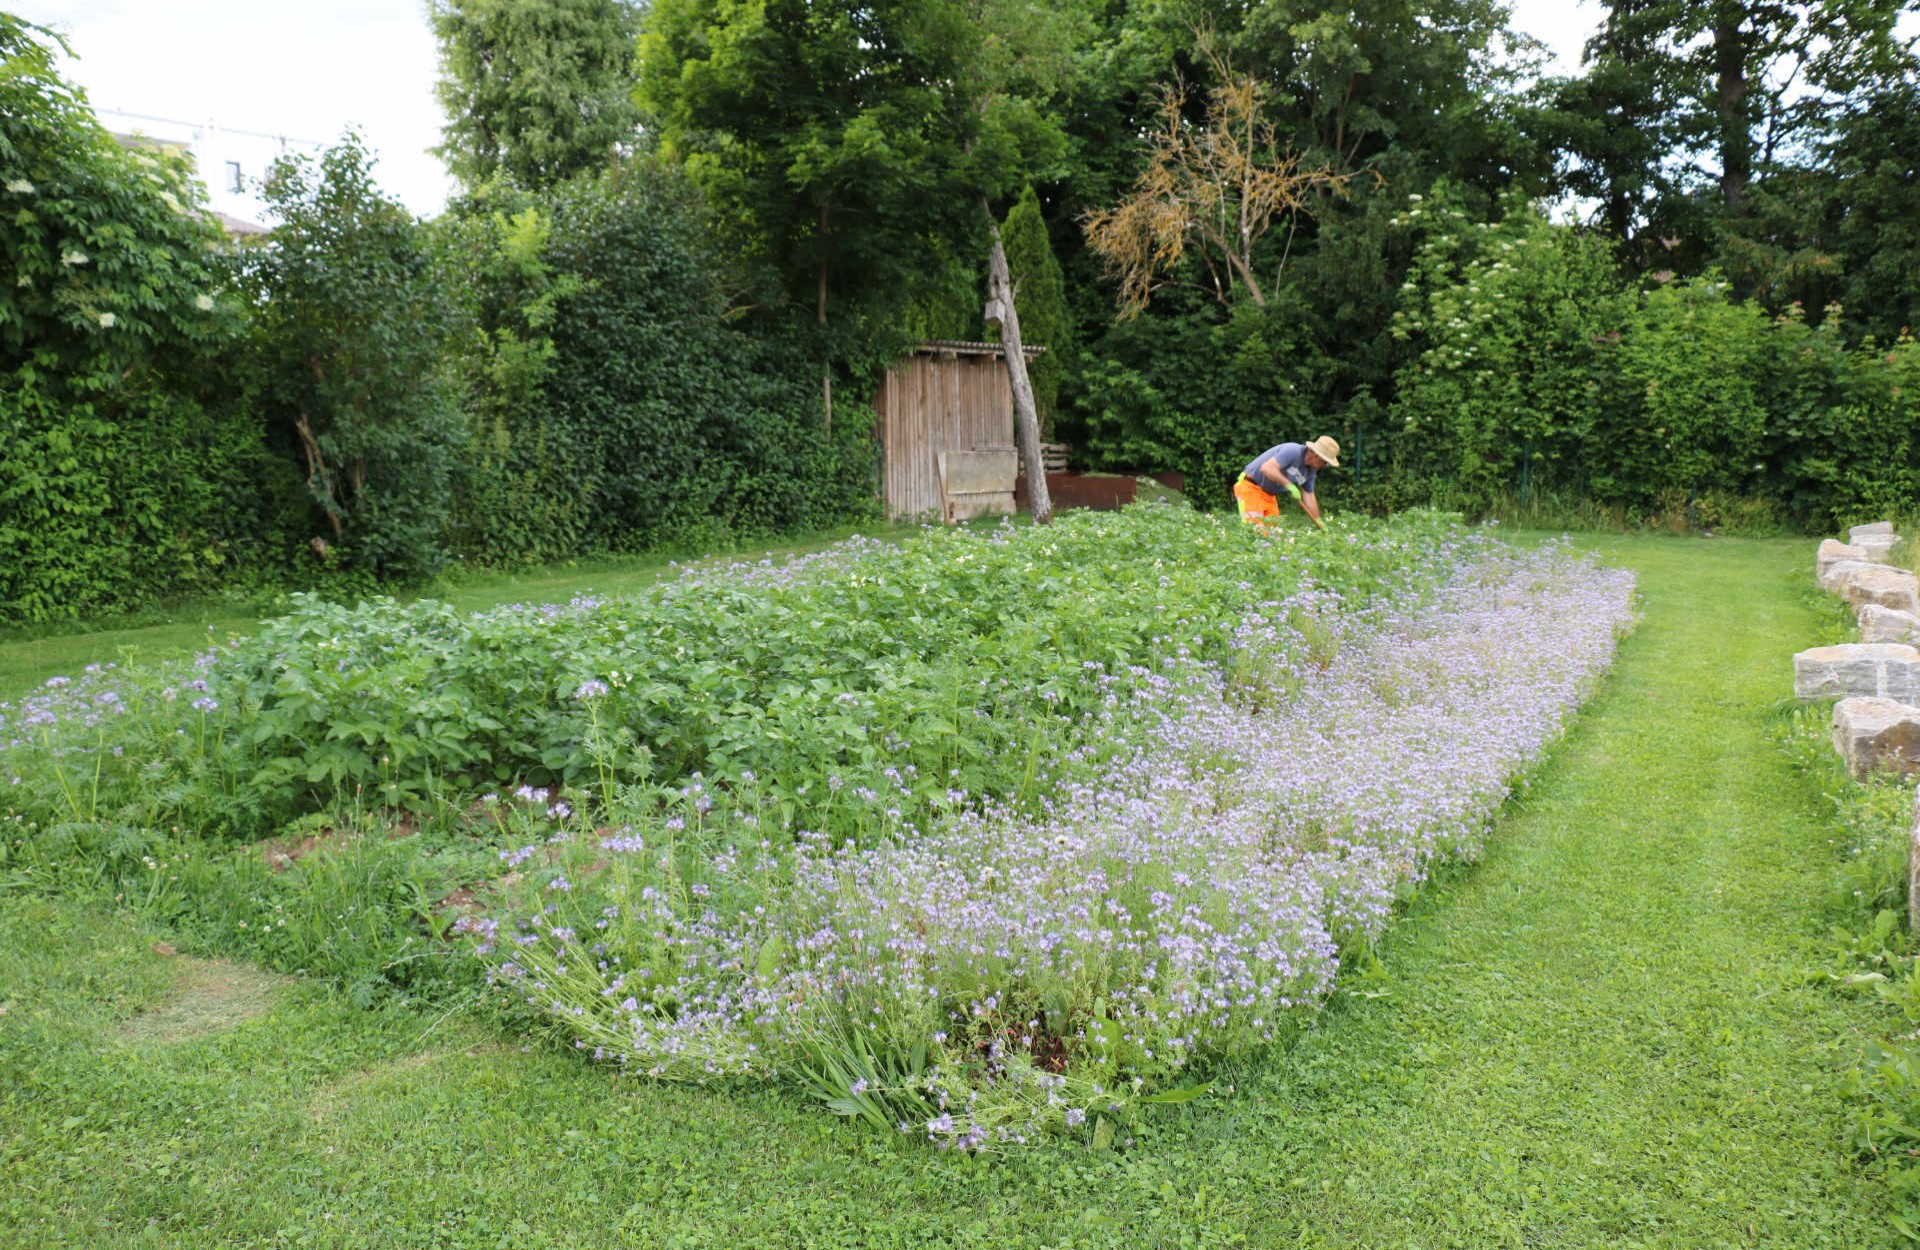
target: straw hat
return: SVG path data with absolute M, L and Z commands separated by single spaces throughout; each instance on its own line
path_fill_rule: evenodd
M 1330 467 L 1338 467 L 1339 445 L 1336 440 L 1329 436 L 1322 436 L 1307 443 L 1306 448 L 1314 452 Z

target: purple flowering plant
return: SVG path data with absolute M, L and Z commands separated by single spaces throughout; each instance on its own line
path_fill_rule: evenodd
M 1379 937 L 1399 893 L 1441 855 L 1474 855 L 1488 821 L 1606 667 L 1631 614 L 1631 579 L 1553 550 L 1528 554 L 1457 535 L 1404 556 L 1444 566 L 1437 578 L 1407 577 L 1408 593 L 1347 597 L 1311 584 L 1242 612 L 1222 660 L 1178 653 L 1120 674 L 1082 668 L 1102 706 L 1051 769 L 1038 802 L 1012 794 L 953 806 L 899 837 L 849 838 L 809 830 L 772 842 L 723 819 L 676 830 L 677 847 L 640 838 L 586 881 L 576 905 L 608 920 L 589 960 L 552 931 L 579 927 L 566 907 L 521 917 L 526 942 L 493 975 L 532 1008 L 631 1072 L 692 1082 L 741 1075 L 795 1081 L 837 1110 L 970 1150 L 1002 1145 L 1182 1091 L 1192 1068 L 1269 1043 L 1309 1017 L 1332 990 L 1341 963 Z

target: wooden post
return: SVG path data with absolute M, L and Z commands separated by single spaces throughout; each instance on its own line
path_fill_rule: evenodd
M 989 284 L 985 315 L 986 322 L 999 325 L 1015 407 L 1017 440 L 1022 464 L 1028 481 L 1031 516 L 1036 524 L 1047 525 L 1051 518 L 1051 503 L 1046 482 L 1035 402 L 1025 364 L 1013 286 L 1000 232 L 990 207 L 983 196 L 980 202 L 990 230 Z

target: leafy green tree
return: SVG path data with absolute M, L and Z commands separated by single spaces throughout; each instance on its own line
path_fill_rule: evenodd
M 1692 55 L 1710 86 L 1710 96 L 1698 104 L 1699 123 L 1719 161 L 1718 186 L 1724 210 L 1736 219 L 1747 214 L 1746 196 L 1755 179 L 1814 157 L 1808 142 L 1823 131 L 1832 111 L 1875 91 L 1909 65 L 1911 40 L 1898 33 L 1899 21 L 1913 8 L 1908 0 L 1712 0 L 1683 8 L 1676 24 L 1675 39 L 1684 40 L 1699 26 L 1708 38 Z
M 818 362 L 788 324 L 733 316 L 725 265 L 696 192 L 681 172 L 654 160 L 636 160 L 538 192 L 517 188 L 491 188 L 486 210 L 443 221 L 436 227 L 449 295 L 460 315 L 452 359 L 466 414 L 463 447 L 453 472 L 451 534 L 456 551 L 471 562 L 514 563 L 562 558 L 587 550 L 642 550 L 670 542 L 693 545 L 833 524 L 861 514 L 872 493 L 873 446 L 869 431 L 844 422 L 827 438 L 818 428 Z
M 933 239 L 928 242 L 927 265 L 920 289 L 902 315 L 901 328 L 906 341 L 919 342 L 934 339 L 981 340 L 985 334 L 983 318 L 984 267 L 971 246 L 972 240 Z
M 1434 153 L 1456 177 L 1483 173 L 1518 154 L 1500 150 L 1507 137 L 1496 117 L 1503 94 L 1520 82 L 1540 50 L 1511 31 L 1509 7 L 1494 0 L 1364 0 L 1347 4 L 1294 0 L 1247 6 L 1210 0 L 1196 5 L 1202 26 L 1217 32 L 1222 48 L 1236 66 L 1260 75 L 1280 107 L 1275 112 L 1283 141 L 1303 153 L 1311 163 L 1328 163 L 1338 170 L 1355 170 L 1391 147 Z
M 695 188 L 676 169 L 642 161 L 559 187 L 552 200 L 553 232 L 543 258 L 554 275 L 582 275 L 579 293 L 558 301 L 551 331 L 556 353 L 539 408 L 525 418 L 546 425 L 587 485 L 587 546 L 615 551 L 822 526 L 856 515 L 872 493 L 874 450 L 870 429 L 845 421 L 824 436 L 818 422 L 818 366 L 807 338 L 786 325 L 751 326 L 730 315 L 726 271 Z
M 448 119 L 439 153 L 455 176 L 471 190 L 499 176 L 528 187 L 549 187 L 584 170 L 602 167 L 639 140 L 639 112 L 633 100 L 639 6 L 627 0 L 428 0 L 428 14 L 439 44 L 441 72 L 438 93 Z
M 449 476 L 460 423 L 443 377 L 442 362 L 452 312 L 423 227 L 373 183 L 371 157 L 359 136 L 351 132 L 317 159 L 291 156 L 275 163 L 265 181 L 265 198 L 277 222 L 269 246 L 249 251 L 238 278 L 254 308 L 253 347 L 261 397 L 277 434 L 296 448 L 313 505 L 329 530 L 316 543 L 342 545 L 351 564 L 382 574 L 421 577 L 444 563 Z
M 1920 331 L 1920 59 L 1914 59 L 1903 73 L 1834 117 L 1831 136 L 1823 154 L 1831 179 L 1824 189 L 1823 220 L 1842 274 L 1838 296 L 1854 323 L 1886 345 L 1904 332 Z
M 902 345 L 900 309 L 912 306 L 926 288 L 933 240 L 979 242 L 988 254 L 987 320 L 1001 322 L 1023 445 L 1033 444 L 1029 477 L 1038 482 L 1037 424 L 1018 349 L 1019 331 L 992 201 L 1008 196 L 1060 156 L 1059 126 L 1044 108 L 1071 18 L 1033 0 L 892 0 L 858 9 L 816 5 L 799 0 L 662 0 L 652 11 L 642 43 L 641 97 L 657 121 L 662 149 L 700 183 L 741 250 L 762 257 L 781 275 L 788 304 L 810 304 L 823 337 L 838 328 L 843 353 L 884 362 Z M 1043 485 L 1033 492 L 1035 516 L 1046 515 Z
M 640 96 L 665 151 L 704 191 L 733 247 L 768 262 L 782 279 L 784 299 L 811 309 L 822 326 L 840 301 L 851 319 L 870 303 L 883 308 L 916 289 L 928 237 L 964 236 L 973 210 L 949 182 L 957 152 L 955 101 L 941 88 L 950 71 L 951 34 L 940 26 L 940 5 L 929 0 L 899 0 L 861 9 L 784 0 L 657 0 L 640 41 Z
M 1920 134 L 1914 109 L 1920 105 L 1920 61 L 1910 45 L 1884 61 L 1862 88 L 1811 118 L 1791 160 L 1777 161 L 1751 192 L 1744 217 L 1727 221 L 1719 237 L 1720 262 L 1736 286 L 1779 312 L 1797 305 L 1816 323 L 1831 304 L 1845 308 L 1848 333 L 1889 342 L 1920 317 L 1920 239 L 1914 216 L 1920 205 Z
M 1682 145 L 1681 103 L 1695 92 L 1692 72 L 1668 45 L 1670 18 L 1664 0 L 1614 0 L 1584 51 L 1586 73 L 1549 84 L 1546 103 L 1537 121 L 1545 143 L 1559 155 L 1561 186 L 1577 198 L 1597 202 L 1596 219 L 1614 239 L 1649 262 L 1666 263 L 1658 238 L 1676 239 L 1685 227 L 1674 218 L 1683 208 L 1680 175 L 1669 159 Z

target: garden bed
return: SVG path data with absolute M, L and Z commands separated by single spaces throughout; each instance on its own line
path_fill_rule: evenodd
M 793 563 L 708 567 L 633 597 L 462 615 L 436 604 L 305 605 L 246 642 L 177 672 L 87 674 L 6 712 L 13 860 L 44 881 L 117 879 L 163 903 L 168 915 L 283 969 L 341 976 L 363 1001 L 386 993 L 438 995 L 475 976 L 438 934 L 472 931 L 491 977 L 584 1053 L 669 1079 L 776 1078 L 804 1085 L 835 1110 L 973 1149 L 1059 1127 L 1099 1134 L 1135 1102 L 1193 1097 L 1214 1060 L 1268 1043 L 1311 1015 L 1346 957 L 1377 938 L 1399 891 L 1439 855 L 1473 853 L 1482 827 L 1606 665 L 1629 610 L 1630 579 L 1551 549 L 1522 554 L 1433 514 L 1268 535 L 1164 505 L 981 533 L 931 532 L 894 547 L 857 543 Z M 399 818 L 416 837 L 346 836 L 275 873 L 251 842 L 390 828 Z

